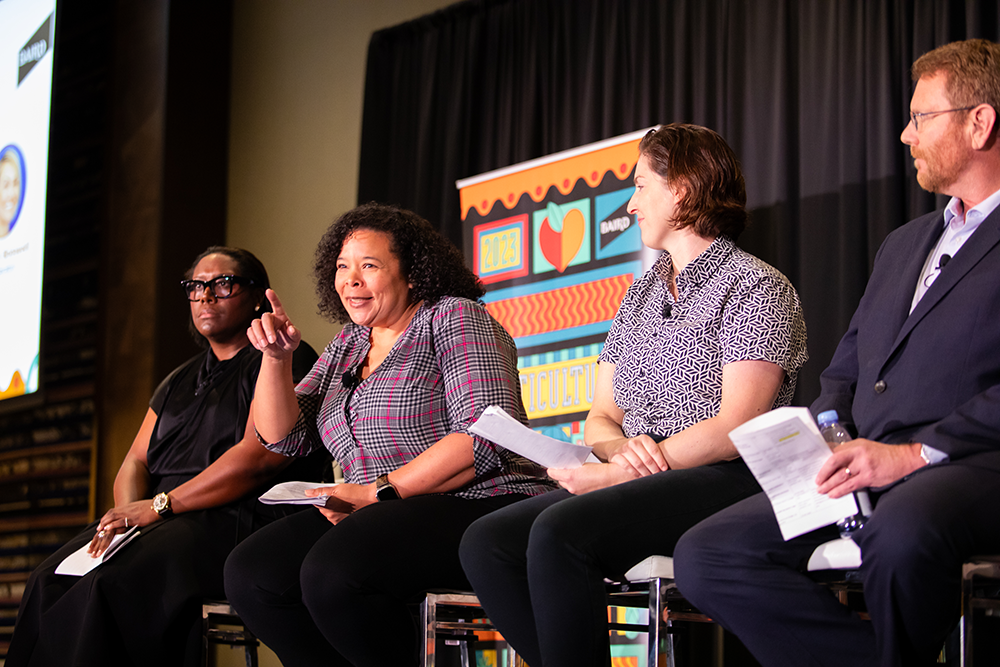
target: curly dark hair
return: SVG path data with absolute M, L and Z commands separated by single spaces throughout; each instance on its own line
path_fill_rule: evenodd
M 478 278 L 466 265 L 460 251 L 432 227 L 430 223 L 412 211 L 372 202 L 357 207 L 341 215 L 329 228 L 320 241 L 315 254 L 314 270 L 319 312 L 334 322 L 347 323 L 350 318 L 336 290 L 337 263 L 345 240 L 356 231 L 364 229 L 386 234 L 391 238 L 390 249 L 399 261 L 403 277 L 411 286 L 409 294 L 410 304 L 424 300 L 430 306 L 445 296 L 463 297 L 477 302 L 486 292 Z
M 673 123 L 649 131 L 639 143 L 639 153 L 646 157 L 652 170 L 673 187 L 682 186 L 686 193 L 675 208 L 674 228 L 692 227 L 699 235 L 706 237 L 725 235 L 736 241 L 750 220 L 745 205 L 746 195 L 744 178 L 736 155 L 721 136 L 707 128 L 696 125 Z

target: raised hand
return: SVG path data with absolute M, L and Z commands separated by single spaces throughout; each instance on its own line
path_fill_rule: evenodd
M 275 358 L 288 358 L 298 346 L 301 339 L 301 333 L 291 322 L 285 312 L 280 300 L 274 290 L 268 288 L 266 295 L 273 309 L 273 313 L 264 313 L 260 318 L 252 321 L 247 333 L 251 344 L 266 355 Z

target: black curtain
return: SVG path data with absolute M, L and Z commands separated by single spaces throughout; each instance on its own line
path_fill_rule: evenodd
M 863 292 L 875 253 L 888 231 L 946 202 L 919 190 L 908 151 L 898 140 L 907 120 L 912 84 L 908 68 L 919 55 L 943 43 L 977 36 L 997 41 L 1000 25 L 997 0 L 469 0 L 408 23 L 375 33 L 370 41 L 364 108 L 358 200 L 394 203 L 418 211 L 462 248 L 457 179 L 670 121 L 692 122 L 718 130 L 740 156 L 746 177 L 753 224 L 739 240 L 741 246 L 782 270 L 798 288 L 806 309 L 811 359 L 800 376 L 797 403 L 806 405 L 819 393 L 818 381 Z

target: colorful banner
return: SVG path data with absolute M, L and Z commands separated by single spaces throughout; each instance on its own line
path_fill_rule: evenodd
M 465 233 L 465 252 L 488 291 L 484 299 L 488 310 L 513 336 L 518 347 L 523 399 L 532 427 L 573 442 L 582 438 L 582 423 L 592 402 L 597 363 L 597 356 L 626 290 L 656 258 L 642 247 L 635 217 L 626 210 L 634 189 L 631 180 L 638 153 L 638 144 L 645 130 L 460 181 L 458 185 Z
M 620 273 L 614 268 L 610 276 L 588 280 L 583 277 L 579 283 L 560 286 L 556 283 L 550 284 L 546 290 L 517 296 L 516 288 L 506 292 L 496 291 L 484 298 L 488 310 L 513 336 L 519 348 L 572 340 L 593 333 L 606 333 L 622 299 L 631 283 L 638 277 L 636 269 L 640 264 L 636 261 L 635 266 L 625 266 Z M 601 270 L 594 275 L 603 275 L 610 272 Z M 505 298 L 499 294 L 512 294 Z

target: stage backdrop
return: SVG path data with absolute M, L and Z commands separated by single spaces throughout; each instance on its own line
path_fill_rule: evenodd
M 739 238 L 740 246 L 781 270 L 798 289 L 805 308 L 811 358 L 800 374 L 796 404 L 807 405 L 819 394 L 819 373 L 825 368 L 862 295 L 875 254 L 885 236 L 904 221 L 943 205 L 918 187 L 909 153 L 898 137 L 907 123 L 912 84 L 908 68 L 919 55 L 945 42 L 972 37 L 1000 38 L 1000 3 L 988 0 L 467 0 L 425 17 L 375 33 L 369 46 L 358 198 L 399 204 L 428 218 L 458 245 L 464 227 L 454 181 L 663 123 L 692 122 L 718 130 L 739 156 L 745 173 L 752 224 Z
M 592 403 L 598 357 L 613 318 L 628 288 L 658 255 L 641 245 L 638 225 L 625 208 L 634 190 L 632 179 L 640 140 L 646 131 L 640 131 L 459 181 L 465 252 L 488 291 L 484 301 L 489 312 L 511 333 L 518 348 L 518 363 L 524 403 L 533 428 L 571 441 L 582 440 L 582 423 Z

